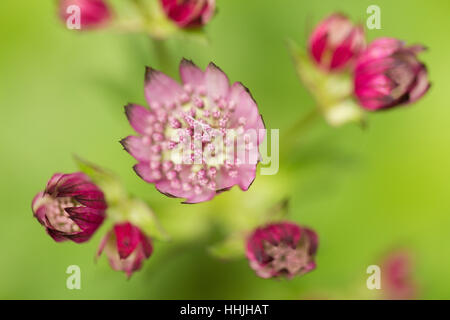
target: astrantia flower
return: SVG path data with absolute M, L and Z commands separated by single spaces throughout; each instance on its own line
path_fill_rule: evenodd
M 376 110 L 389 108 L 414 102 L 420 98 L 427 92 L 430 87 L 427 70 L 425 65 L 417 59 L 417 54 L 423 51 L 424 47 L 416 45 L 417 46 L 406 47 L 402 41 L 391 38 L 380 38 L 371 43 L 365 52 L 358 58 L 354 74 L 354 91 L 360 103 L 364 108 L 372 111 Z
M 124 147 L 139 163 L 133 167 L 137 174 L 144 180 L 155 185 L 160 192 L 174 197 L 185 198 L 187 203 L 196 203 L 210 200 L 218 193 L 238 184 L 242 190 L 247 190 L 255 178 L 257 163 L 259 159 L 258 147 L 265 137 L 264 125 L 257 106 L 250 93 L 241 83 L 237 82 L 230 86 L 227 76 L 211 62 L 204 72 L 188 60 L 183 60 L 180 65 L 180 72 L 183 86 L 161 72 L 148 68 L 146 73 L 145 92 L 150 109 L 137 105 L 128 105 L 125 110 L 130 123 L 140 136 L 130 136 L 120 141 Z
M 314 269 L 316 265 L 314 259 L 318 245 L 318 239 L 317 235 L 313 230 L 299 226 L 293 223 L 285 222 L 272 224 L 255 230 L 247 241 L 246 255 L 250 263 L 251 268 L 255 271 L 257 275 L 263 278 L 269 278 L 283 276 L 289 278 L 298 275 L 302 275 Z
M 333 71 L 348 67 L 360 53 L 364 50 L 365 46 L 364 31 L 361 25 L 356 26 L 344 15 L 335 13 L 320 22 L 311 35 L 309 41 L 309 48 L 310 54 L 316 63 L 323 69 Z
M 100 256 L 105 249 L 110 264 L 113 269 L 119 271 L 124 271 L 129 278 L 135 270 L 136 271 L 140 269 L 142 265 L 142 261 L 150 257 L 153 250 L 151 239 L 147 236 L 137 227 L 128 222 L 114 225 L 113 230 L 109 231 L 103 239 L 98 250 L 97 256 Z
M 87 241 L 99 227 L 105 218 L 105 210 L 107 206 L 102 192 L 85 174 L 81 173 L 63 174 L 57 173 L 50 179 L 45 190 L 37 194 L 32 202 L 32 208 L 34 215 L 42 225 L 46 227 L 48 234 L 57 242 L 69 240 L 79 243 Z
M 160 0 L 164 10 L 168 17 L 173 21 L 180 27 L 184 28 L 189 27 L 196 27 L 201 26 L 206 24 L 210 21 L 214 14 L 215 10 L 215 0 Z
M 73 13 L 71 9 L 75 6 L 79 7 L 80 11 L 80 25 L 82 29 L 96 28 L 102 26 L 111 18 L 111 14 L 110 10 L 108 6 L 104 0 L 60 0 L 59 5 L 59 11 L 60 17 L 65 24 L 68 19 L 72 17 Z
M 412 258 L 409 252 L 404 250 L 392 251 L 386 256 L 384 258 L 381 264 L 382 276 L 382 291 L 386 299 L 399 299 L 404 300 L 417 298 L 417 286 L 413 278 L 413 265 Z

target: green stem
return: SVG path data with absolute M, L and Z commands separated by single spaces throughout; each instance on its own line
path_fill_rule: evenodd
M 280 150 L 281 153 L 280 158 L 283 160 L 290 155 L 295 148 L 296 144 L 306 129 L 308 129 L 315 121 L 315 120 L 319 118 L 320 113 L 318 108 L 313 108 L 302 117 L 297 120 L 291 128 L 286 131 L 281 135 Z
M 166 46 L 165 40 L 156 39 L 152 39 L 152 41 L 154 49 L 158 62 L 160 68 L 164 73 L 169 74 L 172 72 L 172 66 L 170 62 L 170 56 Z

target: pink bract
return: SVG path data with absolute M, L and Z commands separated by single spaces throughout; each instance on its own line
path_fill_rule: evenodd
M 268 225 L 264 227 L 256 229 L 247 240 L 246 254 L 252 268 L 259 277 L 266 278 L 278 277 L 283 276 L 287 278 L 291 278 L 297 275 L 302 275 L 315 269 L 316 265 L 314 259 L 318 245 L 318 236 L 313 230 L 288 222 L 282 222 Z
M 111 18 L 111 12 L 107 3 L 103 0 L 59 0 L 59 14 L 61 19 L 65 24 L 71 13 L 67 11 L 70 6 L 79 6 L 81 15 L 80 19 L 81 29 L 87 29 L 98 28 L 104 26 Z
M 107 207 L 102 191 L 84 174 L 80 173 L 64 174 L 58 173 L 52 176 L 45 190 L 37 194 L 32 202 L 32 208 L 34 215 L 45 228 L 48 233 L 55 241 L 59 242 L 69 240 L 79 243 L 87 241 L 102 223 L 105 217 L 105 211 Z
M 364 53 L 358 58 L 354 74 L 354 92 L 360 103 L 365 109 L 373 111 L 390 108 L 415 102 L 419 99 L 427 92 L 430 87 L 426 66 L 418 60 L 417 55 L 425 49 L 424 47 L 419 45 L 407 47 L 402 41 L 392 38 L 381 38 L 372 42 Z
M 124 271 L 128 277 L 141 268 L 143 260 L 147 259 L 151 256 L 153 249 L 151 238 L 147 236 L 137 227 L 128 222 L 115 224 L 112 230 L 108 232 L 101 242 L 98 250 L 97 257 L 98 257 L 105 251 L 111 267 L 115 270 L 120 271 Z
M 215 0 L 160 0 L 163 8 L 167 16 L 173 21 L 181 28 L 186 28 L 203 26 L 209 22 L 213 16 L 215 11 Z
M 190 61 L 183 59 L 180 66 L 182 85 L 161 72 L 147 67 L 145 79 L 145 94 L 150 108 L 133 104 L 126 106 L 126 114 L 131 125 L 139 135 L 126 137 L 121 142 L 124 147 L 138 162 L 134 167 L 135 172 L 148 183 L 153 183 L 160 192 L 169 196 L 186 199 L 186 203 L 196 203 L 210 200 L 218 193 L 237 185 L 244 191 L 248 189 L 255 178 L 259 154 L 258 147 L 265 137 L 265 127 L 257 106 L 247 88 L 238 81 L 230 86 L 227 76 L 211 62 L 204 72 Z
M 382 289 L 386 299 L 401 300 L 405 300 L 416 299 L 418 291 L 417 284 L 413 278 L 414 264 L 410 252 L 403 250 L 396 250 L 391 252 L 383 258 L 381 265 L 382 275 Z
M 319 23 L 312 33 L 309 39 L 309 51 L 311 56 L 318 65 L 323 69 L 327 71 L 337 71 L 347 67 L 351 66 L 357 56 L 364 50 L 365 46 L 364 29 L 359 25 L 355 25 L 345 16 L 336 12 Z

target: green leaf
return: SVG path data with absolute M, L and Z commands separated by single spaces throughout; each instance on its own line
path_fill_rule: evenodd
M 109 205 L 111 206 L 118 203 L 122 201 L 126 198 L 127 194 L 125 190 L 117 176 L 113 173 L 85 160 L 80 157 L 75 155 L 74 158 L 80 170 L 90 177 L 102 190 Z
M 328 123 L 332 126 L 339 126 L 351 122 L 356 122 L 362 124 L 364 121 L 364 112 L 353 99 L 353 87 L 352 78 L 349 73 L 327 73 L 318 68 L 304 49 L 299 48 L 297 44 L 292 41 L 288 41 L 288 48 L 293 59 L 295 67 L 301 81 L 313 96 L 320 111 Z
M 108 204 L 108 217 L 116 222 L 123 221 L 128 221 L 139 227 L 147 234 L 153 238 L 160 240 L 169 240 L 169 237 L 160 224 L 155 214 L 149 206 L 143 201 L 129 195 L 117 176 L 113 173 L 87 161 L 75 155 L 75 160 L 80 170 L 90 177 L 102 190 L 105 195 L 106 200 Z
M 220 259 L 233 259 L 242 258 L 245 254 L 245 238 L 243 234 L 236 233 L 231 235 L 223 241 L 209 247 L 208 252 L 213 256 Z
M 170 238 L 166 231 L 162 227 L 159 222 L 155 214 L 147 204 L 143 201 L 136 198 L 130 200 L 128 207 L 128 220 L 132 223 L 140 227 L 145 233 L 150 235 L 154 238 L 160 240 L 168 241 Z

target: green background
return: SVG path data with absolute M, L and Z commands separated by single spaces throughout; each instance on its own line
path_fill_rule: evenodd
M 0 99 L 1 103 L 0 212 L 0 299 L 43 299 L 297 299 L 314 296 L 342 298 L 365 298 L 371 295 L 365 287 L 367 266 L 378 263 L 381 255 L 393 247 L 407 247 L 415 257 L 414 276 L 420 287 L 420 298 L 441 299 L 450 297 L 450 256 L 449 252 L 450 202 L 449 189 L 450 165 L 450 117 L 448 80 L 450 43 L 448 39 L 450 1 L 380 1 L 218 0 L 219 12 L 207 29 L 210 46 L 191 41 L 172 40 L 168 42 L 173 73 L 181 57 L 191 58 L 202 67 L 212 60 L 225 71 L 232 81 L 242 81 L 252 91 L 268 128 L 285 129 L 314 107 L 312 98 L 298 80 L 285 45 L 287 37 L 304 44 L 313 24 L 332 11 L 341 11 L 364 23 L 368 5 L 376 4 L 381 7 L 382 30 L 367 30 L 368 39 L 384 36 L 398 37 L 410 43 L 424 43 L 430 50 L 421 56 L 428 66 L 433 86 L 425 98 L 412 106 L 369 115 L 369 127 L 365 131 L 354 124 L 332 129 L 321 119 L 303 136 L 289 167 L 283 163 L 278 176 L 258 178 L 246 194 L 238 190 L 218 196 L 212 203 L 188 206 L 166 197 L 138 178 L 131 169 L 134 159 L 122 149 L 118 141 L 133 132 L 122 111 L 127 102 L 145 103 L 143 95 L 144 65 L 159 67 L 151 42 L 142 34 L 129 35 L 105 31 L 81 33 L 67 30 L 57 17 L 55 1 L 24 1 L 2 0 L 0 4 Z M 30 206 L 33 196 L 41 190 L 54 171 L 71 172 L 77 170 L 71 156 L 75 153 L 117 172 L 130 192 L 147 200 L 174 239 L 171 243 L 156 243 L 154 254 L 128 282 L 122 273 L 111 270 L 104 256 L 94 264 L 94 254 L 107 224 L 86 244 L 54 243 L 32 216 Z M 246 214 L 247 199 L 258 199 L 258 190 L 263 183 L 271 187 L 270 192 L 279 193 L 278 185 L 289 186 L 292 219 L 315 229 L 321 238 L 316 271 L 289 281 L 264 280 L 256 277 L 244 259 L 225 262 L 211 257 L 204 248 L 216 240 L 216 226 L 209 228 L 215 213 L 224 214 L 222 204 L 226 204 L 228 219 L 239 219 Z M 72 264 L 81 266 L 82 290 L 67 290 L 65 269 Z

